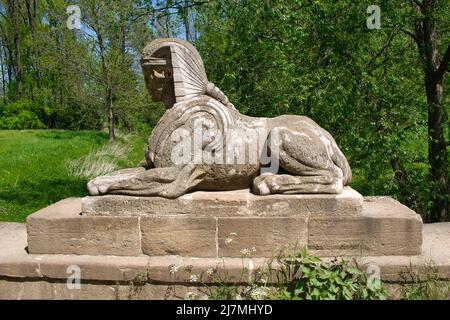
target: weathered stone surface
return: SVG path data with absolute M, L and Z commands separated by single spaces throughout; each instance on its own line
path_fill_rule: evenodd
M 51 255 L 46 255 L 44 259 L 40 262 L 39 270 L 43 277 L 51 278 L 64 279 L 70 275 L 68 267 L 75 265 L 79 267 L 81 272 L 81 278 L 85 280 L 103 280 L 126 281 L 134 279 L 137 275 L 145 269 L 149 261 L 147 256 L 137 256 L 135 257 L 91 255 Z
M 38 280 L 26 279 L 25 281 L 11 280 L 4 280 L 0 279 L 0 299 L 17 300 L 27 300 L 44 299 L 48 300 L 54 298 L 53 293 L 53 284 L 43 280 Z
M 218 239 L 219 257 L 237 257 L 250 255 L 256 257 L 271 257 L 284 246 L 300 249 L 307 245 L 307 223 L 308 217 L 302 216 L 292 216 L 288 217 L 252 217 L 230 218 L 218 218 Z
M 330 215 L 356 215 L 361 214 L 363 198 L 359 193 L 349 187 L 345 187 L 342 193 L 336 195 L 318 194 L 303 194 L 258 196 L 251 193 L 248 189 L 231 191 L 213 192 L 200 191 L 184 195 L 176 199 L 167 199 L 160 197 L 138 197 L 118 195 L 110 195 L 82 198 L 82 214 L 91 216 L 96 215 L 134 215 L 139 216 L 156 215 L 193 214 L 209 215 L 214 217 L 233 216 L 283 216 L 317 214 Z
M 189 196 L 185 196 L 175 199 L 168 199 L 160 197 L 138 197 L 118 195 L 104 195 L 106 196 L 87 197 L 81 198 L 82 208 L 82 214 L 90 216 L 98 215 L 111 216 L 127 216 L 152 215 L 191 214 L 193 213 L 193 209 L 191 205 L 192 200 Z
M 248 205 L 248 211 L 255 213 L 252 215 L 277 216 L 304 215 L 310 214 L 315 216 L 322 215 L 331 216 L 330 219 L 333 219 L 335 215 L 340 215 L 344 216 L 353 215 L 360 215 L 362 210 L 363 202 L 363 196 L 350 187 L 344 187 L 343 191 L 339 194 L 332 195 L 324 194 L 291 194 L 260 196 L 250 195 Z
M 53 299 L 58 300 L 115 300 L 118 298 L 117 294 L 117 290 L 118 286 L 106 283 L 94 284 L 80 282 L 80 289 L 69 289 L 66 282 L 62 283 L 53 283 Z
M 346 217 L 344 218 L 338 217 L 332 220 L 326 217 L 311 217 L 309 222 L 308 235 L 308 248 L 312 254 L 322 256 L 360 255 L 365 251 L 364 218 L 360 217 Z
M 173 300 L 196 299 L 200 299 L 205 296 L 204 288 L 194 287 L 196 286 L 176 285 L 169 285 L 151 284 L 147 283 L 144 285 L 120 285 L 117 289 L 117 300 Z
M 298 248 L 306 244 L 313 253 L 322 256 L 365 255 L 415 255 L 420 253 L 422 221 L 419 216 L 398 202 L 386 197 L 369 198 L 362 204 L 361 196 L 350 188 L 338 195 L 273 195 L 262 197 L 253 195 L 246 190 L 223 192 L 198 192 L 173 200 L 161 198 L 139 198 L 120 196 L 91 197 L 96 208 L 107 215 L 99 215 L 90 213 L 80 216 L 79 200 L 66 200 L 30 216 L 28 221 L 29 249 L 31 253 L 126 255 L 176 255 L 206 257 L 229 256 L 241 256 L 240 249 L 257 248 L 256 256 L 270 256 L 275 247 L 297 244 Z M 134 210 L 135 216 L 112 215 L 111 210 L 116 202 L 119 210 Z M 237 233 L 241 239 L 232 246 L 223 246 L 230 233 Z M 187 213 L 181 214 L 184 205 Z
M 368 253 L 372 255 L 417 255 L 421 253 L 422 239 L 422 229 L 423 225 L 421 217 L 413 211 L 390 197 L 371 197 L 366 199 L 364 207 L 363 216 L 366 218 L 365 223 L 365 237 L 368 249 Z
M 0 278 L 0 299 L 101 299 L 126 299 L 130 290 L 129 283 L 140 275 L 147 274 L 150 282 L 141 293 L 138 289 L 136 298 L 163 299 L 168 288 L 174 286 L 185 292 L 194 290 L 189 279 L 190 274 L 200 275 L 212 267 L 225 268 L 233 277 L 233 282 L 238 279 L 243 267 L 249 268 L 250 259 L 232 258 L 200 258 L 169 256 L 150 257 L 146 256 L 136 257 L 64 255 L 39 255 L 27 254 L 23 249 L 26 245 L 26 227 L 22 224 L 0 223 Z M 426 272 L 435 271 L 440 279 L 450 280 L 450 223 L 438 223 L 436 224 L 425 224 L 423 228 L 423 250 L 420 255 L 410 256 L 364 256 L 358 258 L 360 265 L 373 264 L 380 268 L 382 280 L 400 282 L 408 279 L 407 275 L 418 272 L 417 279 L 426 279 Z M 78 265 L 81 269 L 82 291 L 65 291 L 67 276 L 66 270 L 68 265 Z M 2 264 L 12 260 L 19 262 L 14 276 L 2 273 Z M 252 258 L 255 269 L 263 265 L 266 259 L 262 258 Z M 177 266 L 177 272 L 170 273 L 171 266 Z M 36 274 L 42 274 L 39 279 Z M 190 272 L 185 269 L 189 266 Z
M 167 216 L 141 217 L 142 247 L 143 253 L 149 255 L 176 255 L 206 257 L 213 257 L 217 256 L 216 239 L 216 219 L 211 217 L 200 217 L 187 215 L 179 216 Z
M 74 199 L 66 199 L 39 211 L 27 217 L 28 249 L 30 253 L 38 254 L 42 253 L 49 254 L 88 254 L 119 255 L 138 255 L 142 253 L 140 237 L 139 220 L 137 217 L 117 217 L 117 219 L 113 219 L 106 217 L 89 217 L 81 216 L 81 203 L 80 199 L 72 198 Z
M 21 281 L 15 280 L 9 280 L 11 281 L 0 279 L 0 300 L 15 300 L 20 299 L 20 292 L 23 291 L 23 281 L 27 281 L 25 280 Z
M 11 277 L 19 277 L 26 276 L 36 278 L 41 276 L 39 270 L 39 262 L 35 259 L 32 258 L 27 254 L 26 249 L 27 235 L 24 231 L 25 225 L 20 223 L 4 223 L 0 223 L 0 275 Z M 19 243 L 22 246 L 18 246 Z
M 361 216 L 347 217 L 335 217 L 317 216 L 311 215 L 309 223 L 309 230 L 308 247 L 312 253 L 320 256 L 365 255 L 417 255 L 421 253 L 422 235 L 422 220 L 415 212 L 389 197 L 373 197 L 365 200 Z

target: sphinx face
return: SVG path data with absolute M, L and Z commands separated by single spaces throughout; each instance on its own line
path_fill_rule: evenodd
M 174 86 L 173 77 L 173 72 L 171 66 L 146 65 L 144 75 L 145 73 L 145 80 L 147 88 L 151 96 L 153 101 L 157 102 L 158 101 L 164 102 L 167 108 L 172 107 L 175 102 Z

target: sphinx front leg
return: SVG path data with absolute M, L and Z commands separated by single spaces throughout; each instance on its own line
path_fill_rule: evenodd
M 126 172 L 121 171 L 108 175 L 95 178 L 88 183 L 88 190 L 91 195 L 118 194 L 136 196 L 159 196 L 167 198 L 176 198 L 192 190 L 201 182 L 205 172 L 200 168 L 193 165 L 188 165 L 181 167 L 154 168 L 149 170 L 130 171 Z

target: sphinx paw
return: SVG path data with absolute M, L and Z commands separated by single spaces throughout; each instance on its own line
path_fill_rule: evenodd
M 89 194 L 92 196 L 102 195 L 107 193 L 109 188 L 112 184 L 115 181 L 109 177 L 103 176 L 105 177 L 98 177 L 88 182 L 87 187 Z
M 265 173 L 255 178 L 253 182 L 253 191 L 255 194 L 262 195 L 268 195 L 274 192 L 277 188 L 276 184 L 274 183 L 275 179 L 274 175 L 270 173 Z

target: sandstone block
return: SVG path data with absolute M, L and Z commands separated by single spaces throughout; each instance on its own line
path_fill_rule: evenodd
M 363 197 L 357 192 L 349 187 L 345 187 L 341 194 L 291 194 L 259 196 L 252 194 L 248 189 L 231 191 L 219 191 L 209 192 L 199 191 L 187 194 L 175 199 L 167 199 L 160 197 L 138 197 L 118 195 L 111 195 L 88 197 L 82 198 L 82 211 L 84 215 L 92 216 L 96 215 L 105 216 L 139 216 L 189 214 L 201 214 L 215 217 L 238 216 L 284 216 L 313 214 L 318 215 L 360 215 L 362 209 Z
M 309 223 L 308 247 L 311 253 L 321 256 L 355 256 L 368 255 L 372 256 L 387 255 L 417 255 L 421 253 L 422 235 L 422 220 L 415 212 L 391 198 L 385 197 L 368 198 L 364 203 L 362 215 L 353 217 L 339 217 L 311 216 Z
M 57 203 L 31 215 L 27 219 L 28 247 L 29 252 L 35 254 L 87 254 L 118 255 L 138 255 L 142 253 L 141 249 L 140 238 L 139 221 L 138 217 L 116 217 L 113 219 L 109 217 L 86 217 L 80 215 L 81 209 L 79 199 L 66 199 Z
M 218 245 L 220 257 L 234 257 L 245 256 L 249 253 L 255 257 L 266 257 L 270 258 L 276 250 L 286 246 L 294 247 L 300 249 L 307 244 L 307 217 L 301 216 L 291 216 L 289 217 L 251 217 L 229 218 L 218 218 Z
M 53 283 L 53 299 L 58 300 L 115 300 L 117 297 L 117 293 L 116 286 L 104 283 L 94 284 L 80 282 L 80 289 L 69 289 L 66 283 Z
M 217 253 L 215 237 L 216 233 L 216 219 L 211 217 L 200 217 L 188 215 L 180 215 L 176 216 L 167 216 L 141 217 L 142 247 L 143 253 L 149 255 L 175 255 L 205 257 L 215 257 Z
M 254 215 L 267 216 L 279 216 L 302 215 L 323 215 L 330 216 L 331 220 L 335 215 L 342 216 L 347 216 L 360 215 L 362 209 L 363 197 L 357 192 L 349 187 L 345 187 L 341 194 L 297 194 L 289 195 L 285 194 L 279 195 L 278 194 L 265 196 L 260 196 L 250 195 L 249 207 L 249 211 L 254 212 Z
M 43 280 L 39 281 L 27 280 L 23 281 L 15 279 L 0 280 L 0 300 L 32 300 L 53 299 L 53 294 L 52 283 Z

